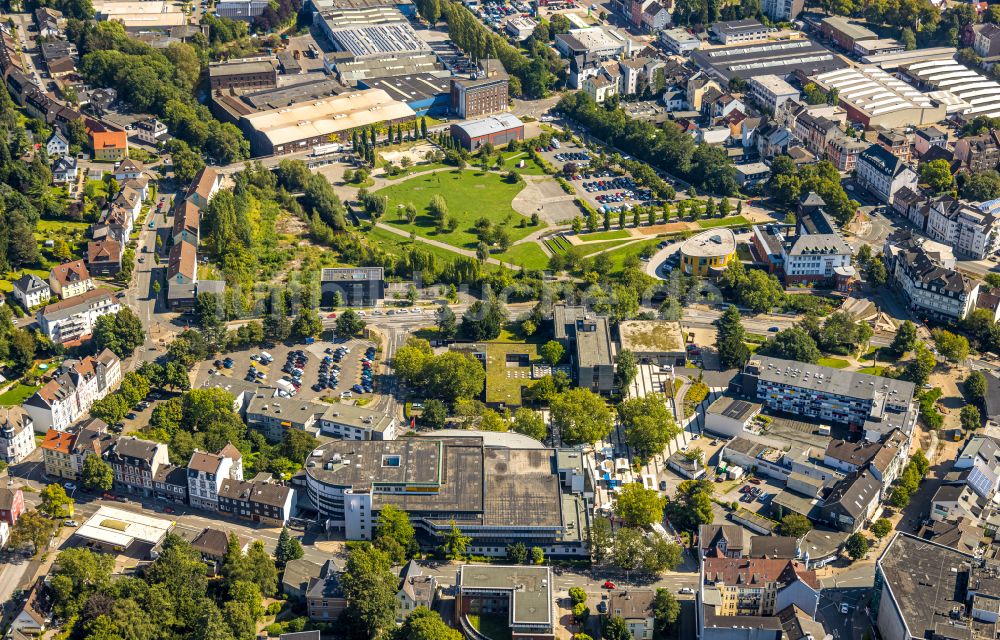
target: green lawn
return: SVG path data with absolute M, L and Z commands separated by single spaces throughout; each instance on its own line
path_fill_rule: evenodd
M 415 245 L 408 238 L 397 235 L 387 230 L 374 227 L 365 234 L 368 239 L 382 245 L 384 249 L 391 253 L 397 253 L 401 251 L 408 251 Z M 446 262 L 451 262 L 458 254 L 452 251 L 418 241 L 416 241 L 416 247 Z
M 0 406 L 14 406 L 23 404 L 29 398 L 41 387 L 37 386 L 31 386 L 18 383 L 6 392 L 0 395 Z
M 87 222 L 82 222 L 62 220 L 47 220 L 41 219 L 37 221 L 36 230 L 41 233 L 56 231 L 84 231 L 90 226 Z
M 651 247 L 655 248 L 660 241 L 659 239 L 651 239 L 651 240 L 627 245 L 606 253 L 612 260 L 612 267 L 613 271 L 618 271 L 622 270 L 625 260 L 630 256 L 637 256 L 647 247 Z
M 7 293 L 13 291 L 12 282 L 18 279 L 23 275 L 28 274 L 32 274 L 36 275 L 45 281 L 48 281 L 50 271 L 45 269 L 34 269 L 24 268 L 17 271 L 9 273 L 7 279 L 0 279 L 0 292 Z
M 622 229 L 620 230 L 614 230 L 589 233 L 581 233 L 578 237 L 581 241 L 586 243 L 599 241 L 621 239 L 627 238 L 631 237 L 627 230 Z
M 393 176 L 386 174 L 382 176 L 387 180 L 395 181 L 400 180 L 412 174 L 447 168 L 455 168 L 450 165 L 442 163 L 425 163 L 413 165 L 403 170 L 398 174 Z
M 820 358 L 818 362 L 819 365 L 833 368 L 838 369 L 843 369 L 850 366 L 850 362 L 846 360 L 838 358 Z
M 512 153 L 505 153 L 503 166 L 505 170 L 513 170 L 521 174 L 530 175 L 545 175 L 544 170 L 525 152 L 516 152 Z M 521 169 L 516 165 L 523 159 L 526 165 Z
M 560 234 L 549 238 L 544 241 L 546 245 L 554 254 L 561 255 L 565 254 L 572 245 Z
M 536 242 L 526 242 L 521 244 L 515 245 L 502 254 L 494 254 L 493 257 L 504 262 L 521 266 L 527 269 L 544 269 L 547 267 L 549 258 L 538 245 Z
M 467 614 L 467 618 L 472 626 L 486 636 L 494 640 L 509 640 L 512 636 L 507 617 L 499 614 L 488 614 L 479 615 L 473 614 Z
M 746 225 L 751 224 L 742 216 L 732 216 L 724 218 L 719 218 L 704 220 L 698 220 L 697 222 L 700 227 L 706 229 L 721 227 L 736 226 Z
M 532 384 L 530 363 L 539 361 L 538 344 L 515 342 L 498 343 L 492 342 L 487 347 L 487 359 L 486 402 L 490 404 L 502 403 L 509 407 L 519 407 L 522 401 L 521 388 Z M 512 358 L 524 356 L 525 360 L 520 361 L 520 365 L 508 363 L 508 355 Z
M 859 369 L 857 373 L 872 374 L 870 375 L 882 376 L 885 370 L 885 367 L 879 366 L 873 367 L 867 367 Z
M 527 219 L 512 209 L 511 201 L 524 188 L 524 184 L 510 184 L 499 174 L 468 171 L 438 172 L 429 175 L 413 177 L 381 189 L 378 193 L 389 198 L 388 211 L 394 212 L 399 204 L 411 202 L 417 207 L 419 214 L 412 225 L 394 215 L 387 216 L 386 222 L 398 228 L 459 247 L 474 250 L 479 242 L 472 224 L 482 216 L 494 224 L 506 225 L 512 242 L 540 229 L 532 226 L 518 227 L 519 222 Z M 441 195 L 447 204 L 448 214 L 458 220 L 456 231 L 440 233 L 436 232 L 436 223 L 426 209 L 434 195 Z
M 589 256 L 605 250 L 612 249 L 630 241 L 628 240 L 611 240 L 609 241 L 592 243 L 588 243 L 584 245 L 578 245 L 582 255 Z

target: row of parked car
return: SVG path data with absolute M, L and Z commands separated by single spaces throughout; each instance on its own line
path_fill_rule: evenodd
M 584 151 L 582 152 L 564 152 L 554 155 L 555 160 L 563 162 L 571 161 L 576 162 L 588 162 L 591 158 L 590 154 Z

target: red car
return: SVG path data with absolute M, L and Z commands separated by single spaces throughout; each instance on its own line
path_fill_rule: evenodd
M 175 509 L 169 506 L 165 506 L 167 507 L 164 507 L 164 513 L 172 514 L 175 513 Z
M 603 588 L 611 590 L 616 589 L 616 584 L 610 581 L 605 581 L 602 586 Z

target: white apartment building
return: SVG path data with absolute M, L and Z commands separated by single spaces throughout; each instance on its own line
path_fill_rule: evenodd
M 122 309 L 121 305 L 107 289 L 93 289 L 77 296 L 45 307 L 37 313 L 37 319 L 42 332 L 58 345 L 72 342 L 89 340 L 97 319 L 104 315 L 116 313 Z
M 168 131 L 166 125 L 155 118 L 150 118 L 135 123 L 134 127 L 137 136 L 139 140 L 148 144 L 154 145 L 164 137 L 166 136 Z M 222 2 L 216 7 L 221 7 L 226 2 Z
M 0 459 L 9 464 L 17 464 L 29 455 L 37 446 L 34 438 L 33 421 L 29 413 L 21 407 L 0 408 Z
M 895 193 L 904 187 L 908 187 L 915 190 L 918 183 L 917 174 L 900 160 L 880 145 L 874 143 L 858 157 L 856 169 L 858 183 L 869 191 L 884 203 L 891 206 Z
M 241 460 L 238 465 L 232 456 L 225 449 L 217 454 L 195 451 L 188 465 L 188 478 L 189 502 L 192 507 L 213 511 L 217 511 L 219 506 L 219 490 L 225 480 L 230 479 L 243 481 L 243 477 Z
M 341 404 L 329 407 L 318 420 L 319 431 L 323 435 L 348 440 L 392 440 L 396 438 L 398 425 L 395 417 L 380 412 L 372 411 L 362 407 Z
M 63 300 L 78 296 L 95 288 L 93 281 L 86 266 L 82 260 L 78 260 L 58 265 L 50 271 L 49 284 L 51 290 Z
M 749 79 L 749 95 L 754 101 L 769 113 L 774 114 L 776 109 L 787 101 L 798 98 L 801 93 L 778 75 L 764 74 L 766 75 L 754 76 Z
M 35 431 L 44 434 L 50 429 L 62 431 L 81 418 L 90 408 L 94 402 L 105 397 L 118 386 L 122 379 L 121 365 L 117 355 L 107 349 L 95 357 L 87 357 L 65 368 L 24 403 L 24 408 L 31 417 Z
M 911 309 L 925 317 L 946 321 L 963 320 L 976 306 L 980 285 L 952 269 L 945 267 L 934 261 L 922 247 L 911 241 L 901 246 L 887 243 L 885 254 L 891 281 L 905 297 Z
M 216 6 L 217 11 L 220 16 L 237 20 L 249 20 L 262 14 L 269 4 L 268 0 L 221 0 Z
M 949 198 L 939 198 L 932 201 L 929 208 L 927 223 L 927 233 L 934 240 L 951 246 L 956 254 L 973 259 L 982 260 L 1000 250 L 1000 221 L 997 216 L 1000 205 L 1000 199 L 975 205 L 956 202 Z

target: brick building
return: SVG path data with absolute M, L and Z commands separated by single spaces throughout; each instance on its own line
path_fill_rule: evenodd
M 456 77 L 451 80 L 451 109 L 459 118 L 473 118 L 500 112 L 507 110 L 509 97 L 509 77 L 499 60 L 492 59 L 479 62 L 480 69 L 469 78 Z

